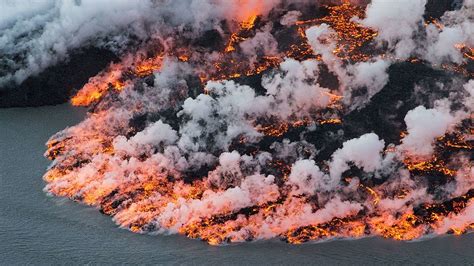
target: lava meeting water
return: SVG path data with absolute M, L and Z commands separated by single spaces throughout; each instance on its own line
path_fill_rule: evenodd
M 295 13 L 285 8 L 266 14 L 251 14 L 229 22 L 219 47 L 203 48 L 178 31 L 170 33 L 171 42 L 151 41 L 150 47 L 127 56 L 90 80 L 72 99 L 72 104 L 89 106 L 89 113 L 83 121 L 51 136 L 45 155 L 53 162 L 44 176 L 48 193 L 97 207 L 122 227 L 136 233 L 153 234 L 177 233 L 204 240 L 212 245 L 275 238 L 294 244 L 338 238 L 358 238 L 378 236 L 400 240 L 412 240 L 435 234 L 462 234 L 473 230 L 474 188 L 472 161 L 473 141 L 472 117 L 474 94 L 470 40 L 466 38 L 467 45 L 452 44 L 449 51 L 459 56 L 448 63 L 453 69 L 433 63 L 438 59 L 443 63 L 444 57 L 432 59 L 419 48 L 408 54 L 398 46 L 383 45 L 388 32 L 381 23 L 373 25 L 374 9 L 386 6 L 376 1 L 366 7 L 343 1 L 338 5 L 309 9 L 306 20 L 296 20 Z M 412 21 L 411 32 L 406 38 L 419 39 L 425 48 L 428 37 L 450 27 L 458 27 L 453 17 L 467 18 L 473 7 L 468 3 L 441 20 L 444 24 L 423 19 L 423 0 L 413 4 L 419 11 Z M 405 84 L 393 98 L 380 100 L 381 95 L 394 90 L 394 83 L 404 83 L 401 73 L 393 73 L 393 66 L 401 66 L 404 73 L 422 77 L 429 72 L 435 79 L 450 78 L 429 85 L 427 80 Z M 385 104 L 395 104 L 394 109 L 383 112 L 366 112 Z M 378 114 L 389 127 L 369 123 Z M 366 114 L 356 119 L 350 117 L 365 110 Z M 418 76 L 414 69 L 425 68 Z
M 83 118 L 84 110 L 62 105 L 62 106 L 0 110 L 0 170 L 0 263 L 5 264 L 51 264 L 64 262 L 85 264 L 90 263 L 108 264 L 119 263 L 202 264 L 220 264 L 224 261 L 230 264 L 260 263 L 264 264 L 321 263 L 358 264 L 371 263 L 389 263 L 393 264 L 414 263 L 466 264 L 473 261 L 474 235 L 449 236 L 413 242 L 402 242 L 377 238 L 368 238 L 359 240 L 335 241 L 294 246 L 278 241 L 260 241 L 248 244 L 227 245 L 219 247 L 209 246 L 204 242 L 175 235 L 169 236 L 164 235 L 158 236 L 138 235 L 119 228 L 106 215 L 99 215 L 94 208 L 76 204 L 68 200 L 47 196 L 42 190 L 45 184 L 41 177 L 49 162 L 43 158 L 44 144 L 51 134 L 61 129 L 76 123 Z
M 318 243 L 341 239 L 367 239 L 378 237 L 402 241 L 421 240 L 436 236 L 468 234 L 474 230 L 474 75 L 473 0 L 456 1 L 433 7 L 431 0 L 335 0 L 311 1 L 271 0 L 148 1 L 115 3 L 104 7 L 84 1 L 51 1 L 52 12 L 42 6 L 37 12 L 48 16 L 32 25 L 28 14 L 4 25 L 13 26 L 2 31 L 0 74 L 0 86 L 15 88 L 23 82 L 35 84 L 22 94 L 34 99 L 35 91 L 48 96 L 49 87 L 34 79 L 49 81 L 48 73 L 63 74 L 56 63 L 74 65 L 68 58 L 69 51 L 90 45 L 110 50 L 116 59 L 94 76 L 77 86 L 65 86 L 68 92 L 57 99 L 71 97 L 71 104 L 88 108 L 82 120 L 69 123 L 67 129 L 53 127 L 43 155 L 52 161 L 43 174 L 44 194 L 73 202 L 86 205 L 100 217 L 104 213 L 119 227 L 141 235 L 153 235 L 161 241 L 171 234 L 202 240 L 210 245 L 226 247 L 235 243 L 281 240 L 290 244 Z M 83 72 L 79 68 L 62 76 L 68 80 Z M 68 214 L 68 219 L 81 220 L 81 212 Z M 116 10 L 133 10 L 118 19 Z M 189 16 L 176 16 L 189 9 Z M 34 30 L 24 30 L 26 25 L 34 26 Z M 20 189 L 31 189 L 25 183 Z

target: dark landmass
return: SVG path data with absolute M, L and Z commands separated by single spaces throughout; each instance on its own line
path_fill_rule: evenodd
M 53 66 L 49 67 L 39 74 L 28 78 L 18 86 L 9 86 L 5 88 L 0 88 L 0 107 L 34 107 L 38 106 L 59 104 L 67 102 L 74 93 L 76 91 L 86 84 L 89 79 L 97 74 L 112 62 L 118 60 L 117 56 L 109 50 L 92 47 L 88 47 L 72 53 L 67 61 Z
M 67 102 L 73 94 L 83 86 L 89 79 L 97 74 L 112 62 L 118 60 L 118 56 L 108 50 L 94 47 L 88 47 L 72 52 L 68 60 L 59 64 L 49 67 L 37 75 L 30 77 L 19 85 L 11 85 L 0 89 L 0 108 L 5 107 L 21 107 L 51 105 L 59 104 Z M 459 8 L 462 4 L 462 0 L 429 0 L 426 6 L 425 19 L 438 19 L 447 11 Z M 206 33 L 196 41 L 196 45 L 212 42 L 211 49 L 223 42 L 220 36 L 211 31 Z M 406 79 L 403 77 L 394 77 L 396 70 L 391 72 L 391 81 L 394 79 Z M 415 68 L 410 76 L 416 75 L 419 71 Z M 252 84 L 258 89 L 259 84 Z

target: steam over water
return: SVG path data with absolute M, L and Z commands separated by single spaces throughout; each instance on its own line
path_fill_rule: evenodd
M 472 19 L 474 0 L 456 1 L 438 15 L 428 9 L 429 0 L 319 1 L 239 0 L 231 1 L 102 1 L 96 7 L 90 0 L 78 1 L 57 1 L 25 9 L 21 4 L 10 4 L 13 10 L 19 10 L 18 19 L 0 19 L 0 50 L 5 56 L 0 66 L 5 74 L 0 79 L 0 85 L 14 86 L 52 65 L 66 60 L 71 51 L 88 45 L 110 50 L 120 58 L 87 82 L 71 99 L 72 105 L 88 107 L 88 111 L 83 120 L 54 134 L 48 141 L 45 156 L 52 161 L 44 176 L 46 193 L 95 207 L 121 227 L 139 234 L 179 234 L 215 245 L 273 239 L 278 239 L 294 244 L 344 238 L 350 239 L 377 236 L 404 241 L 448 234 L 462 235 L 474 230 L 474 122 L 474 23 Z
M 96 263 L 131 263 L 220 264 L 224 262 L 232 264 L 256 263 L 261 264 L 327 263 L 354 264 L 378 263 L 414 263 L 467 264 L 473 261 L 474 235 L 450 236 L 423 241 L 407 243 L 373 238 L 351 241 L 337 241 L 297 246 L 291 246 L 279 241 L 258 242 L 245 245 L 214 247 L 200 241 L 190 240 L 180 236 L 151 236 L 132 234 L 125 230 L 120 229 L 106 216 L 97 214 L 96 210 L 76 204 L 67 200 L 47 196 L 41 191 L 45 184 L 40 178 L 48 162 L 41 157 L 44 150 L 44 143 L 53 132 L 78 122 L 83 118 L 84 112 L 67 106 L 0 110 L 0 170 L 0 263 L 7 264 Z

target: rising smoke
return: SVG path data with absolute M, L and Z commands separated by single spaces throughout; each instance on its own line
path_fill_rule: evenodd
M 67 58 L 71 50 L 88 45 L 105 47 L 120 55 L 121 61 L 112 64 L 82 88 L 72 100 L 72 104 L 89 106 L 90 111 L 83 122 L 55 134 L 49 141 L 47 155 L 53 162 L 44 177 L 48 193 L 73 199 L 99 208 L 121 226 L 138 233 L 179 233 L 214 244 L 280 237 L 292 243 L 335 237 L 359 237 L 375 235 L 402 240 L 418 238 L 427 234 L 461 233 L 472 229 L 474 187 L 472 161 L 472 121 L 474 86 L 471 64 L 473 59 L 474 2 L 469 0 L 457 9 L 447 12 L 439 19 L 425 17 L 427 0 L 393 1 L 326 1 L 316 4 L 309 1 L 145 1 L 78 1 L 21 2 L 1 1 L 0 44 L 2 75 L 0 83 L 20 83 L 31 75 L 37 75 L 48 66 Z M 388 120 L 397 114 L 404 118 L 396 123 L 401 138 L 395 142 L 384 140 L 385 136 L 362 130 L 355 136 L 347 137 L 344 125 L 351 115 L 371 106 L 387 104 L 372 100 L 398 78 L 390 72 L 393 65 L 416 67 L 422 65 L 431 71 L 440 71 L 451 77 L 452 82 L 444 84 L 416 84 L 418 89 L 430 95 L 429 100 L 417 100 L 412 110 L 402 113 L 402 99 L 390 99 L 401 108 L 385 115 Z

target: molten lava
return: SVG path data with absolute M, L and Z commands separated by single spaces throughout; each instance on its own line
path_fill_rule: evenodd
M 179 233 L 191 238 L 199 238 L 212 245 L 278 237 L 292 244 L 331 238 L 359 238 L 372 235 L 399 240 L 412 240 L 428 234 L 461 233 L 473 231 L 474 221 L 463 219 L 474 203 L 474 193 L 472 120 L 467 119 L 452 132 L 448 132 L 435 140 L 433 154 L 428 157 L 400 152 L 396 145 L 382 142 L 381 149 L 371 161 L 381 160 L 380 165 L 366 163 L 362 158 L 369 146 L 355 152 L 343 139 L 342 129 L 346 124 L 345 115 L 352 115 L 344 102 L 346 93 L 340 88 L 327 89 L 315 85 L 314 68 L 322 66 L 321 55 L 314 53 L 304 31 L 314 25 L 328 24 L 334 31 L 333 40 L 336 45 L 332 53 L 345 64 L 368 62 L 381 55 L 373 42 L 379 33 L 357 23 L 354 17 L 365 18 L 364 8 L 344 1 L 342 5 L 326 6 L 327 14 L 296 22 L 289 26 L 288 44 L 276 52 L 258 51 L 250 58 L 244 52 L 245 42 L 257 37 L 269 19 L 260 10 L 245 13 L 235 29 L 230 27 L 220 33 L 226 39 L 215 50 L 186 41 L 176 41 L 151 56 L 145 48 L 136 55 L 127 57 L 91 79 L 72 99 L 72 104 L 92 107 L 86 120 L 55 135 L 49 140 L 46 155 L 53 163 L 44 176 L 47 192 L 69 198 L 98 208 L 122 227 L 137 233 Z M 254 78 L 264 79 L 261 88 L 252 89 L 248 86 L 237 86 L 232 80 L 245 82 Z M 458 45 L 465 57 L 472 61 L 474 54 L 473 49 Z M 295 80 L 303 80 L 308 90 L 298 95 Z M 318 142 L 329 138 L 335 139 L 332 148 Z M 168 64 L 177 67 L 172 76 L 164 69 Z M 301 65 L 303 74 L 291 75 L 291 71 Z M 278 69 L 285 61 L 290 68 L 282 70 Z M 419 64 L 419 60 L 411 58 L 408 63 Z M 357 125 L 349 124 L 349 129 L 357 130 Z M 401 134 L 399 142 L 407 135 Z

